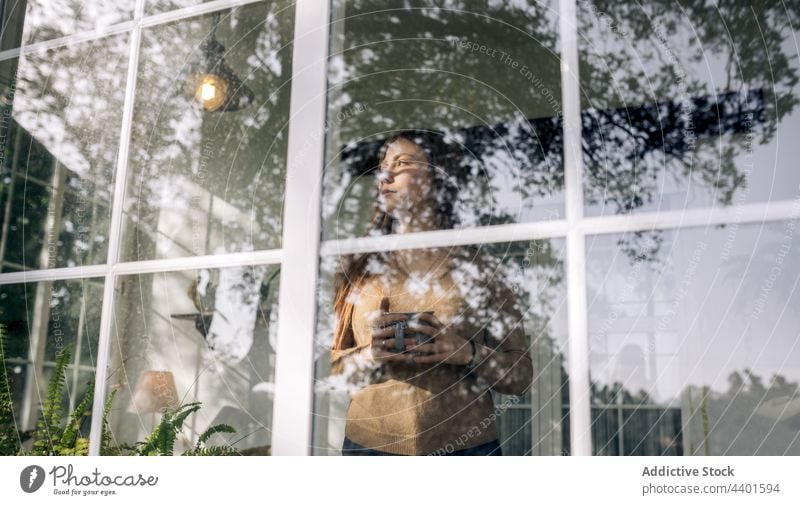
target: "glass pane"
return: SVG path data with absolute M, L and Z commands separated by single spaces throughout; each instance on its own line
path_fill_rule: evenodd
M 51 317 L 56 318 L 59 312 L 78 305 L 76 301 L 85 300 L 102 300 L 103 294 L 103 279 L 88 279 L 82 282 L 60 283 L 52 288 L 53 299 L 51 301 Z M 99 326 L 102 304 L 98 303 L 80 305 L 80 310 L 71 318 L 60 317 L 61 330 L 66 334 L 78 334 L 82 332 L 99 335 Z M 95 342 L 89 341 L 81 341 L 76 343 L 73 354 L 75 364 L 94 367 L 95 365 L 94 358 L 96 353 Z M 63 345 L 58 338 L 45 343 L 44 360 L 54 361 L 58 352 Z
M 6 50 L 29 44 L 58 38 L 83 32 L 97 30 L 132 19 L 135 5 L 135 1 L 101 0 L 16 0 L 3 2 L 0 8 L 3 29 L 0 38 L 0 50 Z
M 578 3 L 580 72 L 583 114 L 583 157 L 585 169 L 587 215 L 595 215 L 731 205 L 796 198 L 800 175 L 793 162 L 800 156 L 800 144 L 790 141 L 800 133 L 800 61 L 797 57 L 796 33 L 797 5 L 775 0 L 744 8 L 739 3 L 695 2 L 684 4 L 649 1 L 633 3 L 603 0 Z
M 122 260 L 146 260 L 280 247 L 281 223 L 286 157 L 293 28 L 293 10 L 285 1 L 255 4 L 145 29 L 143 35 L 134 114 L 122 255 Z
M 362 236 L 370 231 L 371 216 L 378 211 L 400 220 L 403 206 L 439 207 L 416 229 L 439 229 L 563 218 L 563 186 L 560 73 L 556 2 L 481 2 L 449 1 L 446 8 L 431 0 L 406 1 L 403 7 L 389 7 L 381 0 L 354 2 L 335 1 L 329 67 L 327 161 L 323 184 L 323 228 L 325 240 Z M 417 145 L 402 163 L 397 148 L 386 154 L 381 147 L 399 131 L 424 130 L 408 139 Z M 382 174 L 386 189 L 395 193 L 379 194 L 378 182 Z M 419 191 L 421 185 L 429 185 L 431 192 Z M 386 148 L 399 147 L 388 141 Z
M 378 452 L 415 455 L 436 454 L 555 455 L 569 452 L 568 429 L 564 428 L 569 405 L 566 354 L 566 300 L 564 280 L 563 240 L 401 251 L 345 257 L 332 256 L 322 258 L 317 336 L 317 354 L 313 453 L 325 455 Z
M 57 435 L 89 392 L 89 385 L 95 374 L 96 351 L 99 337 L 100 309 L 102 303 L 103 279 L 77 280 L 0 285 L 0 324 L 4 325 L 7 337 L 5 362 L 0 365 L 6 371 L 9 382 L 14 420 L 20 431 L 24 432 L 21 450 L 32 451 L 34 441 L 44 440 L 34 434 L 45 400 L 48 396 L 49 384 L 55 370 L 57 354 L 65 350 L 69 352 L 64 371 L 63 385 L 57 395 L 61 399 L 59 421 L 52 431 Z M 71 443 L 62 440 L 62 450 L 57 454 L 70 454 L 74 451 L 86 453 L 93 404 L 89 403 L 78 428 L 78 440 Z
M 112 443 L 102 447 L 103 454 L 130 454 L 137 441 L 145 441 L 160 423 L 169 421 L 171 411 L 190 408 L 191 403 L 199 402 L 199 410 L 188 415 L 174 444 L 173 453 L 180 454 L 195 448 L 204 432 L 221 424 L 230 426 L 235 432 L 217 432 L 201 446 L 207 448 L 229 446 L 243 454 L 264 455 L 270 453 L 277 329 L 279 268 L 275 266 L 258 266 L 127 276 L 121 277 L 116 287 L 118 300 L 115 304 L 109 391 L 116 391 L 110 418 Z
M 117 159 L 128 57 L 128 35 L 109 38 L 27 55 L 0 63 L 0 83 L 2 119 L 0 123 L 0 188 L 2 192 L 0 252 L 2 259 L 25 269 L 65 267 L 106 263 L 113 180 Z
M 800 254 L 791 239 L 796 232 L 796 220 L 767 224 L 660 232 L 660 248 L 647 243 L 652 237 L 614 235 L 595 237 L 588 242 L 588 291 L 594 449 L 596 454 L 646 455 L 800 455 L 799 421 L 800 348 L 797 344 L 800 325 L 800 296 L 796 287 L 800 277 Z M 628 242 L 636 243 L 639 254 L 632 254 Z

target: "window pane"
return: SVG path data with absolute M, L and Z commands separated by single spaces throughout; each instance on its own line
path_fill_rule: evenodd
M 796 288 L 800 277 L 800 256 L 791 238 L 796 234 L 796 220 L 765 225 L 727 226 L 721 229 L 693 229 L 660 232 L 661 247 L 652 248 L 651 237 L 613 235 L 596 237 L 588 242 L 588 291 L 594 449 L 596 454 L 647 455 L 800 455 L 799 420 L 800 347 L 798 341 L 800 296 Z M 620 244 L 633 241 L 639 254 L 631 254 L 631 248 Z
M 800 131 L 798 104 L 800 63 L 791 18 L 797 19 L 797 6 L 788 7 L 784 1 L 768 1 L 744 9 L 740 3 L 695 2 L 688 4 L 649 1 L 633 3 L 601 0 L 578 2 L 580 73 L 583 113 L 583 155 L 586 185 L 586 213 L 593 215 L 731 205 L 796 198 L 800 175 L 793 162 L 800 156 L 800 145 L 791 141 Z
M 398 192 L 386 197 L 392 208 L 385 212 L 400 212 L 394 204 L 412 206 L 420 184 L 431 185 L 430 201 L 444 210 L 426 226 L 437 229 L 563 218 L 563 195 L 560 66 L 557 38 L 557 4 L 549 1 L 510 4 L 498 1 L 448 2 L 446 7 L 429 0 L 405 2 L 405 7 L 390 7 L 381 0 L 357 2 L 334 2 L 329 77 L 327 159 L 323 185 L 323 222 L 325 239 L 349 238 L 365 235 L 378 199 L 378 178 L 381 173 L 397 175 L 397 181 L 387 181 L 387 188 Z M 395 152 L 381 163 L 381 145 L 395 133 L 404 129 L 422 129 L 428 132 L 415 138 L 422 150 L 400 165 Z
M 222 423 L 233 428 L 235 433 L 218 432 L 206 442 L 205 447 L 229 445 L 243 454 L 265 455 L 270 451 L 277 325 L 279 270 L 278 266 L 257 266 L 152 274 L 121 277 L 116 287 L 118 296 L 112 333 L 109 392 L 116 391 L 110 421 L 113 443 L 102 450 L 113 455 L 122 446 L 145 440 L 159 423 L 170 417 L 166 411 L 200 401 L 200 408 L 187 418 L 174 445 L 174 454 L 181 454 L 194 448 L 203 433 Z
M 0 211 L 3 222 L 0 255 L 20 268 L 31 269 L 88 265 L 106 262 L 113 177 L 116 168 L 128 57 L 128 36 L 124 35 L 28 55 L 0 63 L 0 89 L 2 93 L 0 129 L 2 205 Z
M 1 9 L 3 31 L 0 40 L 0 51 L 19 47 L 22 42 L 26 45 L 89 31 L 97 30 L 132 19 L 135 5 L 135 1 L 101 0 L 16 0 L 2 2 Z
M 566 355 L 566 302 L 564 282 L 563 240 L 374 253 L 356 257 L 324 257 L 322 261 L 317 336 L 317 360 L 313 453 L 336 455 L 346 453 L 355 445 L 393 454 L 457 454 L 500 446 L 497 455 L 550 455 L 570 452 L 567 421 L 569 403 Z M 395 347 L 396 331 L 389 315 L 382 320 L 371 319 L 384 312 L 434 312 L 408 323 L 404 352 Z M 441 349 L 419 346 L 416 339 L 432 336 Z M 473 355 L 471 341 L 477 343 L 478 366 L 470 371 L 466 366 Z M 371 326 L 389 326 L 373 333 Z M 430 325 L 424 330 L 414 324 Z
M 57 355 L 64 350 L 69 351 L 69 358 L 65 367 L 63 385 L 58 396 L 61 400 L 61 413 L 58 425 L 53 427 L 54 434 L 65 427 L 69 418 L 90 390 L 90 383 L 94 378 L 103 288 L 103 279 L 76 280 L 4 285 L 0 286 L 0 323 L 5 326 L 7 338 L 5 363 L 0 363 L 0 367 L 4 367 L 9 381 L 14 421 L 23 433 L 22 451 L 31 451 L 34 440 L 41 440 L 32 433 L 37 427 L 37 422 L 48 394 L 49 382 L 54 375 Z M 86 451 L 91 423 L 91 402 L 79 426 L 78 442 Z M 74 445 L 63 442 L 64 450 L 75 449 Z
M 280 247 L 281 221 L 285 172 L 293 23 L 293 11 L 284 1 L 256 4 L 144 29 L 134 114 L 122 252 L 122 260 L 144 260 Z

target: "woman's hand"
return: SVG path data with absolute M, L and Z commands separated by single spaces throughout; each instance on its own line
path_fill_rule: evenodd
M 407 333 L 420 332 L 435 338 L 432 343 L 411 346 L 409 352 L 428 353 L 411 357 L 411 362 L 419 364 L 438 363 L 445 363 L 459 365 L 466 365 L 472 360 L 472 347 L 468 340 L 454 333 L 451 327 L 443 325 L 433 314 L 423 313 L 418 316 L 419 320 L 428 324 L 422 324 L 411 321 L 406 330 Z
M 380 314 L 376 314 L 371 318 L 369 323 L 372 331 L 371 336 L 371 344 L 360 351 L 361 357 L 371 361 L 380 362 L 409 362 L 413 356 L 409 354 L 397 350 L 395 346 L 395 330 L 391 324 L 402 321 L 406 321 L 407 317 L 401 314 L 385 315 L 382 310 Z M 413 338 L 405 338 L 405 345 L 406 349 L 416 345 L 416 340 Z

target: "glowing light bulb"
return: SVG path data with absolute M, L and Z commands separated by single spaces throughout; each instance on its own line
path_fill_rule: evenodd
M 225 103 L 228 97 L 228 84 L 226 80 L 220 76 L 215 74 L 205 74 L 199 76 L 194 93 L 195 98 L 202 106 L 206 111 L 215 111 L 222 107 Z
M 201 99 L 204 101 L 212 100 L 216 94 L 216 88 L 213 83 L 206 82 L 201 85 Z

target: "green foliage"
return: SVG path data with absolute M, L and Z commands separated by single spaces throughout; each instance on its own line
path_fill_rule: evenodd
M 196 449 L 199 449 L 213 434 L 218 433 L 235 433 L 235 429 L 229 425 L 223 424 L 219 424 L 209 428 L 200 436 L 196 445 Z
M 69 351 L 66 347 L 57 352 L 55 368 L 49 382 L 42 410 L 39 417 L 34 437 L 35 438 L 31 455 L 56 455 L 59 446 L 60 438 L 59 428 L 61 419 L 61 395 L 64 386 L 66 367 L 69 363 L 70 355 Z
M 173 451 L 174 443 L 178 434 L 181 430 L 184 422 L 189 415 L 197 411 L 200 407 L 200 402 L 196 402 L 182 405 L 176 409 L 169 409 L 165 410 L 160 422 L 145 442 L 136 445 L 140 448 L 139 455 L 172 455 Z
M 56 355 L 55 367 L 49 382 L 42 410 L 37 423 L 32 451 L 23 453 L 27 455 L 88 455 L 88 438 L 78 436 L 84 420 L 89 416 L 94 394 L 94 381 L 89 381 L 87 391 L 82 399 L 65 422 L 61 407 L 67 367 L 70 363 L 71 353 L 68 347 L 64 347 Z
M 184 452 L 184 455 L 191 456 L 221 456 L 240 455 L 238 451 L 229 446 L 205 446 L 206 442 L 216 433 L 235 433 L 235 429 L 229 425 L 223 424 L 219 424 L 209 428 L 200 435 L 194 449 Z
M 117 389 L 113 389 L 107 398 L 104 406 L 102 422 L 101 444 L 100 455 L 121 455 L 121 451 L 120 447 L 113 445 L 112 436 L 109 426 L 108 418 L 112 407 L 114 396 L 116 395 Z
M 88 455 L 89 439 L 80 436 L 81 428 L 90 415 L 94 399 L 94 379 L 89 381 L 86 393 L 65 421 L 61 405 L 67 369 L 72 355 L 66 346 L 57 353 L 56 364 L 48 385 L 44 403 L 33 435 L 34 439 L 32 451 L 21 451 L 21 443 L 26 435 L 18 431 L 15 421 L 6 364 L 6 328 L 0 323 L 0 456 L 9 455 Z M 114 444 L 109 424 L 109 417 L 117 390 L 112 390 L 105 402 L 102 416 L 101 455 L 172 455 L 175 442 L 189 416 L 200 410 L 201 402 L 193 402 L 165 411 L 160 422 L 146 440 L 130 446 Z M 235 429 L 229 425 L 219 424 L 209 428 L 200 435 L 194 447 L 182 453 L 189 456 L 220 456 L 241 455 L 236 449 L 228 445 L 212 446 L 205 445 L 215 433 L 235 433 Z
M 187 418 L 201 408 L 201 402 L 185 403 L 174 409 L 166 409 L 163 414 L 161 420 L 147 439 L 142 442 L 138 442 L 131 447 L 125 447 L 130 451 L 128 455 L 152 456 L 162 456 L 173 455 L 175 441 L 180 433 Z M 239 455 L 238 451 L 230 446 L 205 446 L 205 444 L 214 433 L 232 433 L 236 432 L 231 426 L 220 424 L 211 427 L 201 434 L 194 448 L 183 453 L 183 455 L 195 456 L 216 455 Z
M 7 337 L 5 325 L 0 324 L 0 456 L 13 455 L 18 452 L 21 437 L 16 425 L 13 414 L 13 408 L 10 387 L 8 380 L 6 362 L 6 339 Z
M 241 455 L 237 450 L 231 447 L 227 446 L 213 446 L 209 447 L 205 447 L 185 452 L 184 455 L 187 456 L 237 456 Z
M 18 430 L 14 419 L 13 406 L 7 374 L 6 351 L 6 328 L 0 323 L 0 455 L 88 455 L 88 438 L 80 436 L 80 430 L 83 423 L 90 414 L 94 391 L 94 381 L 89 382 L 87 392 L 65 422 L 61 407 L 67 367 L 70 362 L 71 353 L 68 348 L 61 349 L 56 356 L 56 365 L 48 385 L 43 408 L 38 420 L 36 429 L 33 433 L 34 440 L 32 451 L 23 451 L 20 446 L 26 435 Z
M 87 391 L 80 403 L 76 407 L 70 416 L 66 426 L 61 437 L 61 445 L 63 449 L 70 452 L 79 446 L 81 451 L 84 451 L 83 443 L 79 441 L 79 432 L 85 418 L 90 416 L 94 395 L 94 378 L 88 382 Z M 85 449 L 88 455 L 88 439 L 81 439 L 86 441 Z

